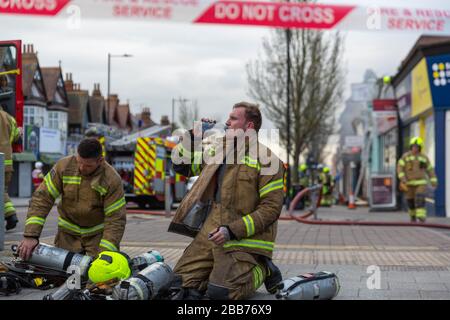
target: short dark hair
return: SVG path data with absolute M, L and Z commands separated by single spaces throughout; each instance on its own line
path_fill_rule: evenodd
M 245 114 L 246 120 L 254 123 L 254 128 L 257 132 L 261 128 L 262 122 L 262 118 L 261 113 L 259 107 L 259 105 L 246 102 L 238 102 L 240 103 L 236 103 L 233 107 L 233 109 L 238 108 L 244 108 L 245 110 Z
M 102 155 L 102 146 L 100 142 L 97 139 L 93 138 L 84 138 L 80 143 L 77 148 L 78 154 L 81 158 L 88 159 L 96 159 L 101 157 Z

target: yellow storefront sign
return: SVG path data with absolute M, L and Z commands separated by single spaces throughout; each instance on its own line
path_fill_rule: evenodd
M 426 59 L 422 58 L 420 62 L 416 65 L 412 72 L 412 105 L 411 116 L 413 117 L 422 113 L 427 110 L 432 108 L 432 100 L 429 79 L 427 69 Z

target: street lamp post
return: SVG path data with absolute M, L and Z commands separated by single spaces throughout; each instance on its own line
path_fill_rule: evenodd
M 114 55 L 110 53 L 108 53 L 108 71 L 107 76 L 108 74 L 107 85 L 107 117 L 108 125 L 110 125 L 109 120 L 110 122 L 110 103 L 109 105 L 110 97 L 110 82 L 111 64 L 111 58 L 116 57 L 122 57 L 126 58 L 128 57 L 132 57 L 132 55 L 128 54 Z
M 291 178 L 290 161 L 290 114 L 291 110 L 290 106 L 290 102 L 291 72 L 290 49 L 291 35 L 291 31 L 288 27 L 286 30 L 286 59 L 287 67 L 286 100 L 287 105 L 286 112 L 286 119 L 287 141 L 286 146 L 287 166 L 286 185 L 287 191 L 286 200 L 286 206 L 289 207 L 290 203 Z

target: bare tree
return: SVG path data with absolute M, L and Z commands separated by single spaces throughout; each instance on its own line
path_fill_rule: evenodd
M 188 129 L 192 127 L 195 120 L 199 120 L 199 116 L 198 103 L 196 99 L 192 101 L 190 106 L 187 105 L 187 100 L 185 99 L 179 99 L 179 117 L 180 126 L 185 129 Z
M 291 108 L 290 123 L 291 147 L 290 152 L 294 160 L 294 168 L 298 168 L 300 155 L 308 149 L 324 150 L 318 148 L 328 140 L 328 136 L 333 133 L 334 117 L 335 110 L 342 100 L 344 75 L 342 67 L 343 39 L 339 33 L 327 34 L 313 30 L 292 30 L 290 51 L 291 77 L 291 86 L 290 94 Z M 249 94 L 262 105 L 263 111 L 280 131 L 280 141 L 286 147 L 287 142 L 286 95 L 287 66 L 286 47 L 286 38 L 284 30 L 274 30 L 269 38 L 263 39 L 263 56 L 247 64 L 247 74 L 249 86 Z M 294 182 L 298 180 L 298 175 L 293 174 Z M 317 141 L 321 142 L 320 146 Z

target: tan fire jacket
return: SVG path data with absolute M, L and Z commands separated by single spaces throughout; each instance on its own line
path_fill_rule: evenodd
M 13 172 L 12 149 L 12 144 L 18 140 L 20 136 L 20 132 L 17 127 L 15 119 L 6 112 L 0 107 L 0 153 L 4 153 L 4 157 L 5 172 Z
M 411 151 L 404 154 L 399 160 L 397 164 L 397 168 L 398 178 L 409 186 L 428 185 L 428 178 L 433 185 L 437 185 L 437 179 L 435 175 L 434 169 L 430 162 L 428 158 L 425 154 L 420 153 L 416 156 L 413 155 Z
M 58 205 L 58 226 L 61 231 L 80 237 L 103 233 L 103 237 L 100 243 L 100 250 L 117 251 L 125 229 L 126 219 L 126 205 L 121 178 L 113 168 L 105 162 L 89 177 L 81 176 L 75 156 L 69 156 L 58 161 L 45 177 L 44 181 L 33 195 L 26 220 L 24 236 L 39 237 L 46 219 L 56 199 L 60 198 Z
M 231 164 L 227 163 L 219 190 L 220 198 L 220 211 L 222 225 L 228 226 L 235 238 L 225 243 L 224 248 L 228 251 L 243 251 L 272 257 L 277 230 L 277 221 L 281 212 L 284 197 L 283 186 L 284 167 L 281 161 L 266 147 L 258 142 L 258 155 L 265 153 L 270 159 L 271 163 L 262 164 L 259 157 L 253 158 L 247 155 L 248 143 L 245 147 L 246 152 Z M 217 172 L 221 164 L 207 164 L 204 160 L 199 163 L 173 165 L 176 172 L 188 176 L 200 175 L 192 189 L 182 201 L 169 227 L 169 231 L 194 237 L 196 233 L 191 232 L 183 223 L 184 218 L 194 205 L 200 201 L 205 201 L 205 195 L 214 195 L 217 184 Z M 174 151 L 186 155 L 190 151 L 180 142 Z M 204 147 L 204 155 L 216 153 L 215 145 Z M 275 164 L 274 174 L 263 175 L 262 171 Z M 202 156 L 201 152 L 192 152 L 192 157 L 197 158 Z M 225 152 L 218 156 L 223 158 Z

